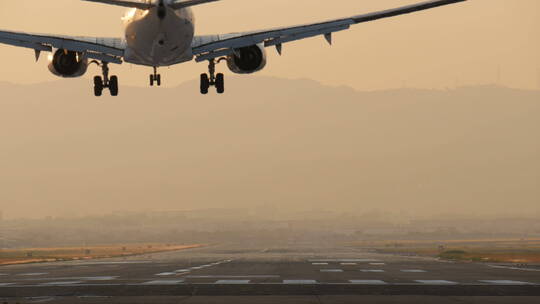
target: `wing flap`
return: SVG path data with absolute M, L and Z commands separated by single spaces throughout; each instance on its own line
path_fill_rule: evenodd
M 54 48 L 59 49 L 63 49 L 85 53 L 88 58 L 102 60 L 117 63 L 121 63 L 124 55 L 125 43 L 122 39 L 118 38 L 79 37 L 63 36 L 56 36 L 6 31 L 0 31 L 0 43 L 8 45 L 33 49 L 37 51 L 47 51 L 51 52 Z
M 219 1 L 221 0 L 184 0 L 180 1 L 176 1 L 170 4 L 169 6 L 174 9 L 181 9 L 187 7 L 213 2 Z

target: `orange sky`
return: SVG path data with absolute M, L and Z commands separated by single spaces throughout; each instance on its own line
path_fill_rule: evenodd
M 284 56 L 280 58 L 269 48 L 269 64 L 262 75 L 292 78 L 309 78 L 333 85 L 348 85 L 361 90 L 368 90 L 401 87 L 445 88 L 459 85 L 493 83 L 500 79 L 501 84 L 522 88 L 539 88 L 540 78 L 540 0 L 471 0 L 466 3 L 401 17 L 356 26 L 351 30 L 336 34 L 333 48 L 328 47 L 321 37 L 284 46 Z M 413 3 L 420 0 L 339 0 L 330 2 L 326 0 L 224 0 L 219 3 L 209 4 L 195 8 L 197 19 L 197 33 L 202 34 L 249 30 L 302 23 L 346 16 Z M 120 19 L 125 9 L 73 0 L 27 0 L 23 1 L 0 1 L 0 29 L 77 35 L 122 36 L 122 28 Z M 0 80 L 25 83 L 49 81 L 57 79 L 47 71 L 45 55 L 37 65 L 33 61 L 33 52 L 0 45 L 0 63 L 3 69 Z M 175 85 L 194 78 L 206 69 L 206 64 L 189 63 L 161 70 L 167 85 Z M 145 86 L 150 69 L 126 64 L 121 67 L 113 66 L 113 72 L 119 75 L 123 84 Z M 93 67 L 85 78 L 99 72 Z M 224 64 L 217 69 L 226 69 Z

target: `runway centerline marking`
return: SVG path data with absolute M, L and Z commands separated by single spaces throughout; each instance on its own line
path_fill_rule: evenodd
M 250 280 L 219 280 L 214 283 L 216 284 L 249 284 Z
M 534 285 L 534 284 L 527 282 L 520 281 L 506 280 L 480 280 L 480 282 L 492 284 L 501 285 Z
M 349 280 L 350 283 L 355 284 L 372 285 L 386 285 L 389 284 L 381 280 Z
M 143 285 L 175 285 L 180 284 L 184 282 L 184 280 L 152 280 L 154 281 L 150 281 L 143 283 L 141 284 Z
M 343 262 L 341 263 L 339 264 L 341 265 L 347 266 L 346 265 L 348 266 L 357 265 L 359 265 L 355 262 Z
M 427 272 L 425 270 L 415 269 L 405 269 L 401 270 L 401 272 L 408 273 L 423 273 Z
M 317 263 L 312 263 L 312 265 L 318 266 L 321 265 L 319 266 L 328 265 L 328 263 L 324 262 L 317 262 L 319 263 L 315 262 Z
M 283 284 L 317 284 L 317 281 L 315 280 L 283 280 Z
M 416 282 L 428 285 L 457 285 L 458 283 L 452 281 L 442 280 L 415 280 L 415 282 Z
M 178 274 L 175 272 L 162 272 L 164 273 L 159 273 L 155 275 L 157 276 L 170 276 Z
M 23 274 L 18 274 L 18 276 L 39 276 L 49 274 L 47 273 L 21 273 Z
M 375 263 L 369 263 L 369 265 L 378 266 L 382 266 L 387 264 L 381 262 L 377 262 Z
M 385 270 L 377 269 L 362 269 L 359 271 L 363 272 L 376 273 L 381 273 L 385 272 Z
M 344 271 L 341 269 L 320 269 L 320 272 L 337 273 L 342 272 Z

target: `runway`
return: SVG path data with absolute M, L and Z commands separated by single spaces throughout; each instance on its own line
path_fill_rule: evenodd
M 428 258 L 395 256 L 372 253 L 360 249 L 324 247 L 305 244 L 279 248 L 266 248 L 262 246 L 230 245 L 220 245 L 190 250 L 114 259 L 76 261 L 42 264 L 34 264 L 0 267 L 0 303 L 179 303 L 245 303 L 357 303 L 361 300 L 370 301 L 377 299 L 377 303 L 417 303 L 422 302 L 453 303 L 458 300 L 464 303 L 484 303 L 488 299 L 493 303 L 531 303 L 540 301 L 540 267 L 531 266 L 523 267 L 475 263 L 457 263 Z

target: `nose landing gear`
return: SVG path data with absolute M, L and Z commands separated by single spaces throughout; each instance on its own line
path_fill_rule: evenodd
M 224 78 L 224 74 L 220 73 L 216 74 L 215 72 L 216 60 L 214 59 L 210 59 L 208 68 L 209 72 L 208 74 L 204 73 L 200 75 L 200 92 L 204 95 L 208 93 L 210 86 L 215 86 L 216 90 L 218 94 L 223 94 L 225 90 L 224 83 L 225 85 Z M 216 62 L 219 63 L 226 58 L 221 58 Z
M 154 67 L 154 73 L 150 75 L 149 80 L 150 78 L 150 86 L 154 86 L 154 82 L 157 86 L 161 86 L 161 75 L 159 74 L 157 74 L 157 67 Z
M 109 89 L 111 96 L 117 96 L 119 91 L 118 80 L 118 76 L 111 76 L 109 79 L 109 71 L 108 62 L 102 62 L 100 63 L 96 61 L 92 61 L 91 63 L 95 63 L 102 68 L 102 76 L 94 76 L 94 95 L 97 97 L 102 96 L 102 93 L 105 88 Z

